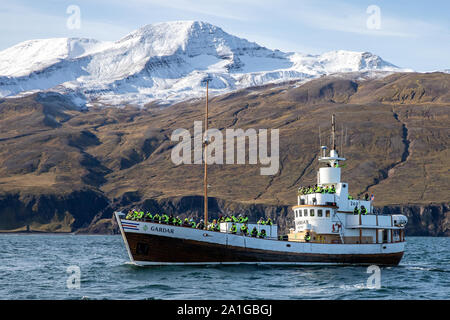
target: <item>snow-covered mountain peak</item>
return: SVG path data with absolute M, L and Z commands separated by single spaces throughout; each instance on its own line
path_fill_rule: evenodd
M 240 52 L 244 50 L 263 49 L 262 47 L 256 44 L 229 34 L 222 30 L 221 28 L 205 22 L 197 21 L 176 21 L 172 22 L 166 22 L 148 25 L 134 31 L 125 37 L 117 41 L 117 45 L 138 45 L 146 47 L 149 53 L 154 56 L 166 56 L 176 54 L 185 54 L 191 57 L 202 54 L 221 55 L 225 56 L 231 54 L 235 51 Z
M 356 52 L 341 50 L 329 52 L 319 55 L 312 55 L 297 53 L 287 53 L 266 48 L 242 38 L 229 34 L 220 28 L 209 23 L 197 21 L 175 21 L 147 25 L 132 32 L 118 41 L 112 42 L 104 42 L 91 39 L 69 38 L 57 38 L 25 41 L 0 52 L 0 97 L 6 97 L 38 90 L 50 90 L 73 96 L 78 103 L 113 105 L 132 104 L 142 105 L 155 100 L 165 103 L 170 103 L 204 95 L 202 80 L 206 77 L 212 78 L 210 85 L 213 93 L 222 93 L 246 87 L 290 80 L 303 80 L 333 73 L 352 72 L 382 71 L 394 72 L 403 70 L 383 60 L 378 56 L 368 52 Z
M 80 38 L 51 38 L 49 39 L 40 39 L 24 41 L 14 46 L 0 52 L 0 76 L 17 77 L 25 76 L 35 71 L 38 71 L 55 64 L 64 59 L 74 59 L 93 52 L 102 44 L 99 40 Z
M 116 42 L 117 45 L 122 46 L 144 46 L 153 56 L 162 56 L 174 54 L 178 50 L 185 47 L 189 37 L 188 36 L 189 31 L 193 26 L 194 22 L 190 21 L 178 21 L 174 22 L 167 22 L 147 25 L 132 32 L 123 38 Z

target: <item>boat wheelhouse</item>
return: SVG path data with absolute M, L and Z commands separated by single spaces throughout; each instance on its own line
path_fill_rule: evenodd
M 318 169 L 317 184 L 312 192 L 304 194 L 299 190 L 297 205 L 293 207 L 294 217 L 294 227 L 289 232 L 289 241 L 304 241 L 305 234 L 309 232 L 312 242 L 342 244 L 351 244 L 388 243 L 405 241 L 404 227 L 408 219 L 402 215 L 382 215 L 374 213 L 372 202 L 373 198 L 367 196 L 363 199 L 354 199 L 350 196 L 348 183 L 341 181 L 341 162 L 346 160 L 339 156 L 336 150 L 331 150 L 330 154 L 326 157 L 326 147 L 322 147 L 323 153 L 318 162 L 327 165 Z M 327 192 L 324 190 L 333 190 Z

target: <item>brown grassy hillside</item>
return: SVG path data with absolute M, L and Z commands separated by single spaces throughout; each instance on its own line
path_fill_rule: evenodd
M 319 131 L 320 126 L 322 144 L 329 141 L 331 113 L 337 115 L 338 149 L 347 159 L 342 179 L 350 183 L 350 192 L 356 196 L 367 192 L 375 194 L 375 205 L 448 203 L 450 192 L 449 116 L 450 112 L 449 75 L 441 73 L 422 74 L 406 73 L 392 75 L 385 78 L 359 81 L 333 77 L 325 77 L 300 85 L 293 83 L 252 88 L 215 97 L 210 100 L 210 127 L 223 131 L 228 128 L 280 129 L 280 169 L 274 176 L 260 176 L 261 165 L 211 165 L 209 172 L 209 195 L 220 199 L 248 203 L 291 205 L 295 203 L 297 186 L 315 183 L 318 165 Z M 176 128 L 187 128 L 193 135 L 193 123 L 203 119 L 204 100 L 184 102 L 167 108 L 149 107 L 143 110 L 132 107 L 79 110 L 59 94 L 36 94 L 28 97 L 0 101 L 0 192 L 4 201 L 0 209 L 0 229 L 18 228 L 33 221 L 38 211 L 35 199 L 23 205 L 23 218 L 4 218 L 12 212 L 5 198 L 15 195 L 24 201 L 29 198 L 52 195 L 67 200 L 75 192 L 92 192 L 94 198 L 111 203 L 119 203 L 124 196 L 132 198 L 128 203 L 190 195 L 201 195 L 203 191 L 203 169 L 201 165 L 174 165 L 171 160 L 171 150 L 177 144 L 169 139 Z M 82 214 L 59 208 L 57 214 L 49 213 L 49 218 L 40 222 L 39 227 L 56 220 L 71 224 Z M 98 212 L 90 212 L 92 218 Z

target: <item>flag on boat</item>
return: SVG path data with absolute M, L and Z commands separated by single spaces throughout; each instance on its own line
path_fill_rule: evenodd
M 138 227 L 139 223 L 125 222 L 124 223 L 123 221 L 122 226 L 124 229 L 134 230 L 138 230 Z

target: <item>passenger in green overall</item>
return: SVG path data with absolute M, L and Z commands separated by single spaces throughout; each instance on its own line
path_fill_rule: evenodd
M 331 195 L 332 194 L 336 193 L 336 189 L 335 189 L 334 185 L 332 185 L 330 191 Z
M 161 223 L 166 224 L 168 224 L 169 220 L 169 216 L 167 214 L 163 214 L 161 217 Z
M 132 210 L 128 211 L 128 212 L 125 219 L 130 220 L 133 218 L 133 211 Z
M 216 219 L 214 219 L 211 224 L 208 225 L 208 230 L 211 231 L 217 231 L 218 227 L 218 223 L 217 223 Z
M 305 242 L 309 242 L 311 239 L 310 233 L 308 232 L 306 233 L 304 238 Z
M 239 223 L 248 223 L 248 219 L 247 215 L 243 216 L 241 215 L 239 219 Z
M 248 233 L 248 228 L 246 224 L 243 224 L 240 228 L 241 235 L 245 235 L 245 237 Z
M 196 226 L 197 229 L 204 229 L 205 227 L 204 220 L 202 219 Z
M 265 238 L 266 237 L 266 233 L 264 229 L 262 230 L 261 231 L 258 236 L 260 237 L 258 238 Z
M 160 223 L 161 219 L 161 217 L 157 212 L 153 217 L 153 222 L 158 223 Z

